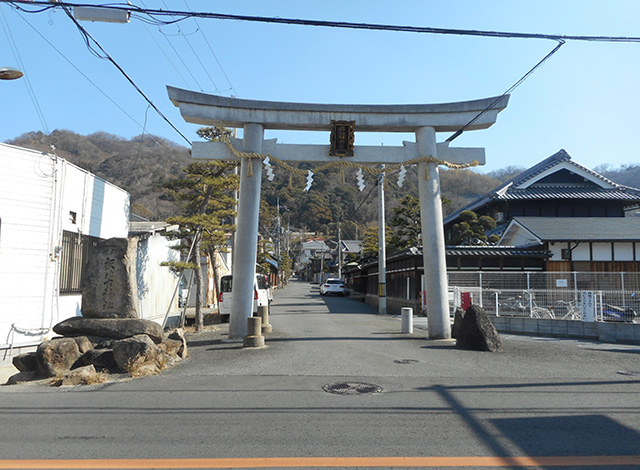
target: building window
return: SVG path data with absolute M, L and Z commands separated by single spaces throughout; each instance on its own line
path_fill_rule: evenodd
M 99 240 L 98 238 L 67 231 L 63 231 L 62 248 L 59 286 L 61 295 L 76 295 L 81 293 L 81 283 L 85 268 L 87 262 L 93 253 Z
M 77 213 L 72 211 L 70 211 L 69 214 L 69 222 L 74 225 L 78 222 L 76 222 L 77 218 Z

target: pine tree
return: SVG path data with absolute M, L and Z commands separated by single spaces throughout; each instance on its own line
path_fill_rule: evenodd
M 196 284 L 196 314 L 195 325 L 196 331 L 202 330 L 204 323 L 202 311 L 203 279 L 200 267 L 200 257 L 203 252 L 207 253 L 215 266 L 215 254 L 225 249 L 229 232 L 233 232 L 232 217 L 236 216 L 234 192 L 238 189 L 238 176 L 233 174 L 233 164 L 213 160 L 205 163 L 199 162 L 190 164 L 183 169 L 184 175 L 165 184 L 165 190 L 184 208 L 184 215 L 170 218 L 166 222 L 179 225 L 179 230 L 173 234 L 173 238 L 180 239 L 181 243 L 178 247 L 185 255 L 193 244 L 192 256 L 183 263 L 169 263 L 177 270 L 194 269 Z M 228 129 L 220 130 L 216 128 L 201 128 L 197 134 L 210 140 L 219 140 L 222 133 L 228 134 Z

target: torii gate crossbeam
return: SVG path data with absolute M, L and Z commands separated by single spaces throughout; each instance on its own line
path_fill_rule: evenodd
M 279 144 L 272 140 L 264 141 L 264 129 L 303 130 L 331 130 L 331 121 L 355 121 L 355 130 L 371 132 L 415 132 L 417 143 L 407 143 L 402 147 L 354 147 L 354 157 L 343 157 L 351 162 L 369 165 L 378 163 L 397 164 L 423 157 L 430 157 L 418 163 L 419 174 L 430 174 L 429 178 L 419 178 L 419 192 L 429 337 L 434 339 L 451 337 L 449 314 L 443 224 L 437 159 L 453 163 L 468 163 L 474 160 L 484 164 L 484 150 L 449 148 L 447 144 L 436 143 L 436 132 L 454 132 L 466 126 L 466 130 L 485 129 L 495 123 L 498 113 L 507 106 L 509 96 L 453 103 L 417 105 L 337 105 L 257 101 L 215 96 L 167 86 L 171 101 L 179 107 L 183 118 L 188 122 L 212 126 L 243 127 L 242 151 L 263 154 L 272 154 L 281 160 L 324 162 L 338 159 L 329 155 L 328 146 L 314 146 Z M 247 319 L 252 315 L 253 299 L 253 280 L 255 276 L 262 163 L 259 159 L 242 158 L 236 239 L 236 256 L 233 268 L 233 303 L 228 335 L 232 339 L 242 339 L 247 333 Z M 232 160 L 236 158 L 224 143 L 193 143 L 193 157 Z

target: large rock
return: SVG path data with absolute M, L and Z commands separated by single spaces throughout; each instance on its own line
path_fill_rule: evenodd
M 82 280 L 82 316 L 89 318 L 136 318 L 140 317 L 136 274 L 137 238 L 112 238 L 98 243 L 95 252 L 89 260 Z
M 69 386 L 94 384 L 98 383 L 102 383 L 106 381 L 106 376 L 97 374 L 97 373 L 93 365 L 88 365 L 64 373 L 58 376 L 52 383 L 53 386 L 61 386 L 65 385 Z
M 55 325 L 53 329 L 57 334 L 66 336 L 85 335 L 117 339 L 122 339 L 141 334 L 145 334 L 152 338 L 154 342 L 160 343 L 164 337 L 164 332 L 161 326 L 157 323 L 149 320 L 141 319 L 93 318 L 73 317 Z
M 83 354 L 71 367 L 71 370 L 89 365 L 93 365 L 96 371 L 111 371 L 116 369 L 115 358 L 114 360 L 113 350 L 109 349 L 91 349 Z
M 38 363 L 37 356 L 36 352 L 29 352 L 12 357 L 12 362 L 15 367 L 21 372 L 33 372 L 37 371 L 38 367 Z
M 114 342 L 112 346 L 113 350 L 113 355 L 117 368 L 122 371 L 131 373 L 131 370 L 145 363 L 153 363 L 159 358 L 161 351 L 159 347 L 155 344 L 153 340 L 146 335 L 138 335 L 133 337 Z
M 76 336 L 78 337 L 73 337 L 74 341 L 77 343 L 80 353 L 83 354 L 92 349 L 93 349 L 93 345 L 89 338 L 85 336 Z
M 461 307 L 457 307 L 454 313 L 454 321 L 451 334 L 452 338 L 456 339 L 460 336 L 460 332 L 465 312 Z
M 482 307 L 472 304 L 466 311 L 462 320 L 457 339 L 456 346 L 462 349 L 485 351 L 501 351 L 503 348 L 499 334 L 493 325 Z
M 40 374 L 49 377 L 59 375 L 69 370 L 81 355 L 77 343 L 71 338 L 56 338 L 41 343 L 37 349 L 36 354 L 38 365 L 38 370 Z

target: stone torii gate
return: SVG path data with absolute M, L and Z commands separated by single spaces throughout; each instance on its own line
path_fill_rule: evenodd
M 211 95 L 167 86 L 170 99 L 188 122 L 209 126 L 239 127 L 244 129 L 243 139 L 233 139 L 232 146 L 242 151 L 241 159 L 225 142 L 194 142 L 192 157 L 230 161 L 240 159 L 240 182 L 236 239 L 233 269 L 233 301 L 229 329 L 229 339 L 242 339 L 247 333 L 247 321 L 253 311 L 253 283 L 257 253 L 258 223 L 263 162 L 260 157 L 268 153 L 283 162 L 308 162 L 325 163 L 333 161 L 349 162 L 349 166 L 395 165 L 417 163 L 419 174 L 419 194 L 429 337 L 433 339 L 450 338 L 451 332 L 449 314 L 445 249 L 438 164 L 485 164 L 484 148 L 451 148 L 447 143 L 436 143 L 436 132 L 455 132 L 463 128 L 467 130 L 486 129 L 495 123 L 498 113 L 506 108 L 509 96 L 453 103 L 417 105 L 333 105 L 246 100 Z M 348 154 L 329 155 L 333 147 L 326 145 L 277 144 L 275 139 L 264 141 L 264 129 L 330 131 L 335 122 L 349 125 L 358 132 L 413 132 L 416 136 L 416 143 L 404 142 L 403 147 L 353 146 Z

